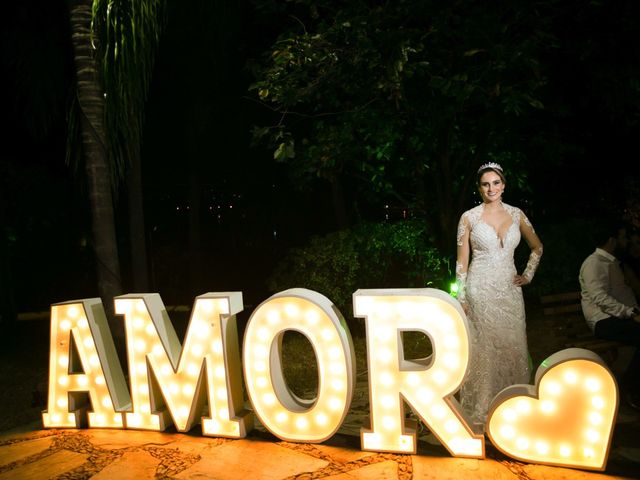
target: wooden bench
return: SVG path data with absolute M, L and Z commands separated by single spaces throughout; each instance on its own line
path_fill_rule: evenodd
M 625 346 L 621 342 L 601 339 L 596 337 L 589 328 L 583 315 L 581 305 L 581 295 L 579 291 L 547 295 L 540 297 L 544 315 L 557 317 L 557 323 L 554 321 L 554 333 L 560 336 L 564 348 L 582 348 L 590 350 L 601 356 L 607 363 L 612 364 L 617 360 L 620 347 Z

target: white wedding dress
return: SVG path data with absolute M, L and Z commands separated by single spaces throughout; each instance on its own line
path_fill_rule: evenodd
M 521 287 L 514 285 L 513 280 L 517 272 L 514 263 L 514 252 L 521 239 L 519 226 L 521 217 L 530 225 L 520 209 L 503 204 L 513 221 L 503 239 L 499 237 L 495 229 L 481 219 L 483 204 L 463 213 L 458 232 L 458 242 L 464 233 L 466 222 L 470 231 L 471 260 L 466 277 L 465 295 L 469 310 L 468 316 L 471 341 L 471 352 L 468 377 L 462 387 L 460 396 L 463 409 L 473 424 L 485 425 L 489 405 L 494 396 L 505 387 L 515 384 L 529 384 L 530 373 L 525 321 L 525 311 Z

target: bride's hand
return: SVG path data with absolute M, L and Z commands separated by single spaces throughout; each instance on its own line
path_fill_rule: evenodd
M 524 276 L 520 275 L 515 275 L 514 278 L 514 284 L 518 286 L 523 286 L 528 284 L 529 282 Z

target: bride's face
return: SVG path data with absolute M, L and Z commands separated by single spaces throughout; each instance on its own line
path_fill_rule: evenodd
M 481 176 L 479 184 L 479 191 L 482 197 L 483 202 L 488 203 L 496 202 L 500 200 L 505 187 L 505 185 L 500 176 L 496 173 L 492 171 L 488 171 Z

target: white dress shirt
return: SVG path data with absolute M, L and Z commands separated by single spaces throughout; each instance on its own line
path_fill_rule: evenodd
M 581 302 L 583 313 L 589 326 L 593 331 L 598 321 L 609 317 L 630 318 L 634 315 L 634 308 L 637 304 L 633 291 L 625 282 L 623 273 L 618 260 L 604 249 L 596 248 L 595 252 L 585 259 L 580 269 L 579 280 L 581 288 Z

